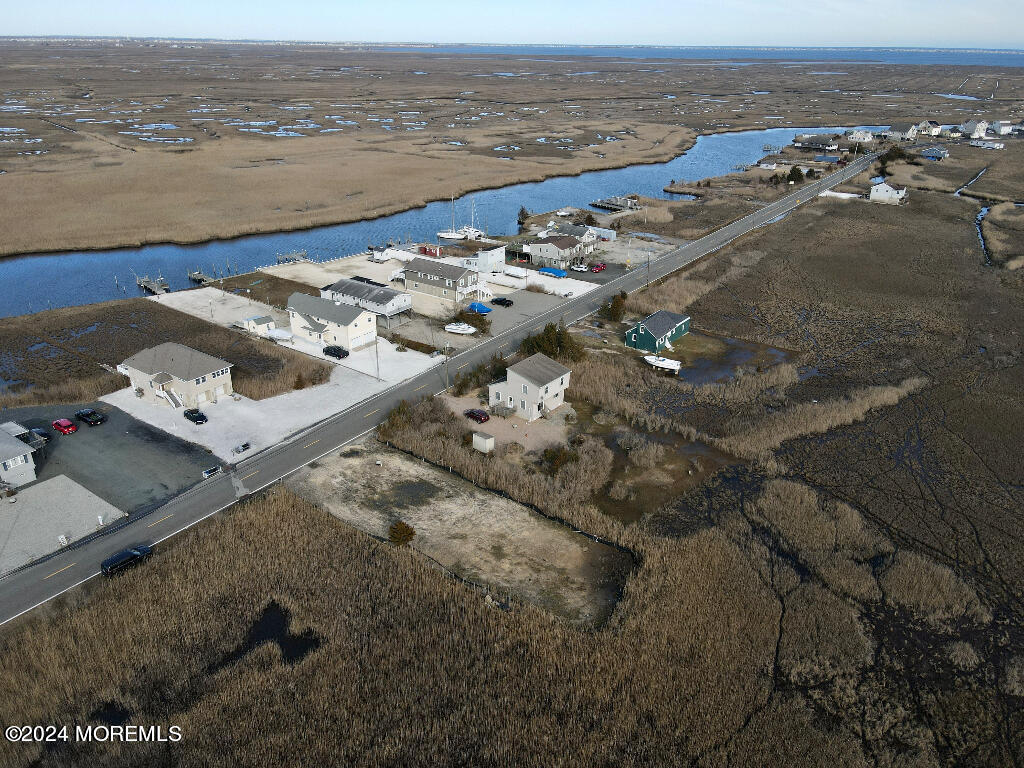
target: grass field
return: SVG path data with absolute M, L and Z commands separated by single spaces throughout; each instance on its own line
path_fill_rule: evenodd
M 250 398 L 261 399 L 292 390 L 300 377 L 306 386 L 326 381 L 331 370 L 327 365 L 299 353 L 212 324 L 141 298 L 46 311 L 33 315 L 0 319 L 0 405 L 8 407 L 53 403 L 90 401 L 128 385 L 125 378 L 111 369 L 140 350 L 168 341 L 181 343 L 233 363 L 232 381 L 236 391 Z
M 249 273 L 216 280 L 213 285 L 226 291 L 230 292 L 236 289 L 255 301 L 283 309 L 287 307 L 288 298 L 294 293 L 302 293 L 319 297 L 319 290 L 304 283 L 263 273 Z

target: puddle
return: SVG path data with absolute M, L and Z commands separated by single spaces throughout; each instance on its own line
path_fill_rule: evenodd
M 724 352 L 713 357 L 700 356 L 685 364 L 678 374 L 681 379 L 692 385 L 697 386 L 713 383 L 722 383 L 734 379 L 738 368 L 746 366 L 768 367 L 782 363 L 790 357 L 790 353 L 784 350 L 752 342 L 725 337 L 711 337 L 725 345 Z
M 120 726 L 125 724 L 132 716 L 132 711 L 123 707 L 115 701 L 109 701 L 100 705 L 99 707 L 89 714 L 88 719 L 98 721 L 105 725 L 112 726 Z
M 931 95 L 939 96 L 948 99 L 958 100 L 977 101 L 982 100 L 978 97 L 972 96 L 959 94 L 943 93 L 935 93 Z
M 371 506 L 383 512 L 388 512 L 421 506 L 437 496 L 442 491 L 437 485 L 425 480 L 408 480 L 390 485 L 384 490 L 368 500 Z
M 237 649 L 223 658 L 217 663 L 208 668 L 208 673 L 214 673 L 240 660 L 261 645 L 268 643 L 275 643 L 279 646 L 283 661 L 287 664 L 295 664 L 323 643 L 311 628 L 300 634 L 293 634 L 290 630 L 291 617 L 289 611 L 272 600 L 251 627 L 245 639 Z

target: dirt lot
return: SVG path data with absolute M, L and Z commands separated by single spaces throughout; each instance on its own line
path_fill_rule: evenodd
M 181 343 L 231 362 L 233 387 L 248 398 L 261 399 L 292 390 L 299 375 L 307 385 L 326 381 L 331 367 L 269 342 L 233 332 L 144 298 L 137 298 L 47 311 L 29 316 L 0 319 L 0 404 L 8 407 L 42 403 L 78 402 L 93 399 L 126 386 L 126 379 L 112 369 L 140 350 L 168 341 Z
M 255 301 L 273 306 L 283 310 L 286 306 L 289 297 L 296 292 L 319 296 L 319 287 L 262 272 L 234 276 L 214 281 L 213 286 L 229 292 L 238 291 Z
M 376 537 L 387 538 L 390 526 L 401 519 L 417 532 L 410 545 L 466 580 L 483 585 L 502 601 L 509 594 L 535 604 L 575 624 L 594 625 L 606 620 L 617 599 L 631 558 L 610 547 L 592 541 L 565 526 L 546 519 L 522 505 L 483 490 L 447 472 L 379 444 L 374 437 L 363 445 L 316 462 L 317 466 L 303 470 L 287 482 L 300 495 L 325 508 L 340 519 Z
M 0 80 L 7 101 L 2 126 L 20 131 L 0 147 L 0 159 L 11 204 L 0 211 L 1 253 L 100 248 L 164 241 L 190 242 L 245 233 L 275 231 L 378 216 L 473 189 L 643 161 L 666 160 L 689 145 L 696 131 L 861 122 L 866 114 L 880 124 L 927 117 L 954 124 L 965 119 L 961 104 L 933 95 L 957 90 L 966 76 L 989 97 L 988 112 L 1011 107 L 1020 96 L 1020 82 L 999 69 L 946 66 L 913 67 L 847 62 L 841 75 L 820 74 L 812 65 L 794 67 L 761 61 L 729 68 L 715 62 L 550 58 L 527 63 L 514 56 L 465 56 L 325 47 L 232 45 L 207 42 L 184 53 L 164 42 L 4 41 L 0 54 L 7 64 Z M 899 89 L 903 98 L 894 101 L 883 89 Z M 336 169 L 345 167 L 343 190 Z

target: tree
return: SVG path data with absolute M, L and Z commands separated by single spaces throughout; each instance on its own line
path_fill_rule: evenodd
M 520 226 L 524 225 L 530 216 L 530 212 L 524 207 L 526 206 L 522 206 L 519 210 L 517 219 Z
M 597 226 L 597 221 L 593 214 L 588 213 L 584 220 L 584 224 L 588 226 Z
M 787 180 L 791 182 L 800 183 L 804 181 L 804 175 L 800 168 L 794 165 L 788 173 Z
M 624 292 L 620 292 L 607 304 L 601 308 L 601 314 L 608 319 L 618 322 L 622 320 L 625 310 L 625 301 L 628 295 Z
M 415 536 L 415 530 L 409 525 L 402 521 L 397 521 L 390 526 L 388 535 L 389 541 L 396 546 L 407 546 Z

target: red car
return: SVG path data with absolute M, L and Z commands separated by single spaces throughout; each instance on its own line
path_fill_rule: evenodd
M 70 420 L 66 418 L 59 418 L 51 423 L 52 428 L 62 434 L 67 435 L 77 431 L 77 426 Z
M 481 409 L 469 409 L 464 412 L 464 415 L 468 418 L 478 423 L 483 423 L 489 421 L 489 415 Z
M 598 273 L 604 271 L 608 266 L 604 263 L 595 263 L 591 268 L 591 273 Z

